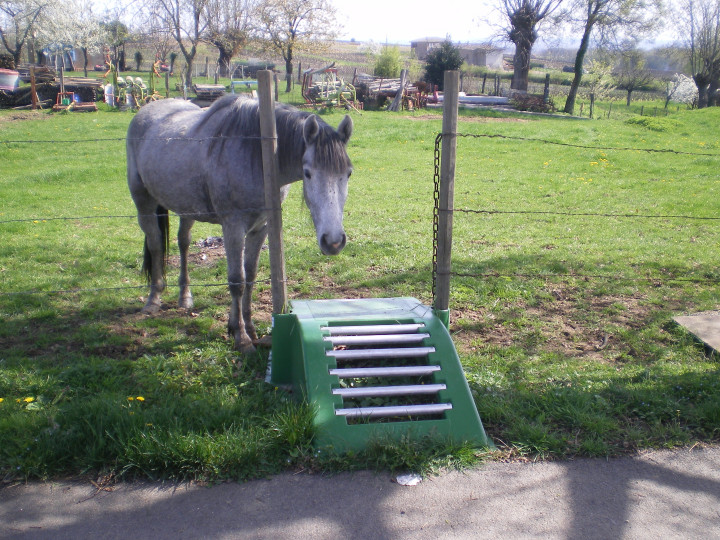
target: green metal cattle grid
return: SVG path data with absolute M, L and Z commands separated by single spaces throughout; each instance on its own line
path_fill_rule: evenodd
M 447 312 L 438 314 L 414 298 L 357 299 L 290 301 L 289 313 L 273 315 L 270 382 L 278 386 L 291 386 L 296 397 L 307 400 L 315 410 L 316 437 L 314 443 L 317 448 L 331 447 L 340 452 L 361 450 L 372 442 L 430 437 L 491 447 L 493 442 L 486 436 L 455 349 L 447 329 Z

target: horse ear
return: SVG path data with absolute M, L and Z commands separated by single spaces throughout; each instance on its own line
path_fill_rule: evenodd
M 343 143 L 347 144 L 352 134 L 353 128 L 353 123 L 352 118 L 348 115 L 346 115 L 339 125 L 337 130 L 343 142 Z
M 316 115 L 312 114 L 305 119 L 303 129 L 303 134 L 305 141 L 306 145 L 311 145 L 315 140 L 318 135 L 319 131 L 319 127 Z

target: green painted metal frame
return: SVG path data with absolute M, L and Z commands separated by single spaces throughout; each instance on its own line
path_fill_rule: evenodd
M 373 441 L 396 440 L 408 437 L 414 439 L 429 436 L 458 443 L 471 442 L 480 446 L 492 447 L 493 443 L 486 435 L 473 400 L 456 351 L 447 328 L 448 312 L 438 313 L 413 298 L 365 299 L 290 301 L 289 313 L 273 315 L 271 384 L 291 386 L 295 396 L 308 401 L 316 410 L 315 418 L 316 436 L 314 443 L 317 448 L 331 448 L 340 452 L 361 450 Z M 446 411 L 442 419 L 433 419 L 377 423 L 362 423 L 348 424 L 347 419 L 334 413 L 335 409 L 343 406 L 342 397 L 332 394 L 332 389 L 339 386 L 339 377 L 329 374 L 329 370 L 338 367 L 335 358 L 325 354 L 333 346 L 322 339 L 325 334 L 321 327 L 363 324 L 403 324 L 407 323 L 425 323 L 425 331 L 431 335 L 424 340 L 423 346 L 434 346 L 435 352 L 428 355 L 428 364 L 441 365 L 441 370 L 434 375 L 433 383 L 445 383 L 447 388 L 439 393 L 438 400 L 454 404 L 452 410 Z

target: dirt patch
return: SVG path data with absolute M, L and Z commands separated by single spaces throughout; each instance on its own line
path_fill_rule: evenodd
M 528 306 L 520 302 L 499 311 L 484 309 L 479 311 L 460 309 L 451 311 L 451 332 L 458 349 L 466 353 L 472 353 L 487 346 L 504 347 L 515 346 L 572 357 L 580 357 L 605 361 L 619 356 L 623 353 L 621 342 L 616 334 L 643 327 L 652 309 L 641 296 L 622 296 L 608 295 L 581 299 L 578 292 L 569 287 L 556 286 L 551 292 L 553 298 L 535 306 Z
M 17 121 L 32 120 L 44 120 L 49 118 L 49 115 L 41 111 L 38 110 L 34 111 L 13 111 L 6 113 L 0 114 L 0 124 L 5 123 Z

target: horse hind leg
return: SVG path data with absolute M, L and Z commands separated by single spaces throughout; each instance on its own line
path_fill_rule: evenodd
M 168 248 L 169 238 L 168 228 L 169 224 L 169 218 L 166 210 L 160 206 L 138 205 L 138 222 L 145 235 L 143 270 L 147 277 L 150 284 L 150 292 L 146 303 L 142 311 L 149 314 L 159 312 L 161 305 L 161 294 L 165 288 L 165 261 Z
M 195 222 L 194 220 L 181 217 L 178 232 L 178 242 L 180 253 L 180 261 L 179 292 L 178 307 L 190 310 L 194 304 L 192 295 L 189 287 L 190 283 L 188 268 L 188 253 L 191 240 L 191 229 Z

